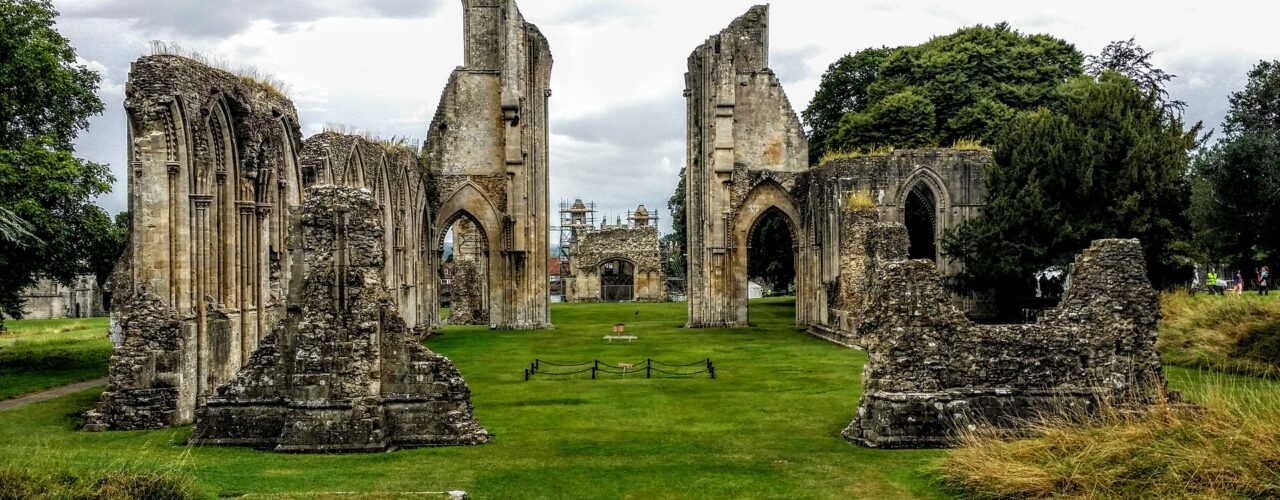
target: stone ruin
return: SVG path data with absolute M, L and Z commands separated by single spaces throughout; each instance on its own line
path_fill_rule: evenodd
M 320 186 L 308 190 L 294 249 L 303 266 L 294 277 L 288 314 L 232 381 L 219 389 L 198 412 L 191 444 L 244 446 L 288 452 L 366 452 L 409 447 L 482 444 L 491 437 L 473 418 L 469 389 L 452 361 L 425 348 L 401 318 L 384 284 L 383 230 L 373 196 L 369 190 L 335 186 Z
M 566 300 L 577 302 L 620 301 L 656 302 L 666 300 L 664 270 L 658 228 L 651 223 L 650 213 L 643 204 L 625 222 L 620 219 L 618 224 L 609 224 L 606 220 L 599 229 L 574 229 L 570 243 L 569 266 L 564 278 L 566 285 Z M 582 206 L 581 200 L 577 200 L 574 207 Z
M 299 268 L 288 231 L 310 185 L 337 185 L 369 189 L 378 210 L 370 214 L 385 230 L 378 244 L 384 288 L 399 318 L 416 331 L 440 325 L 438 277 L 444 236 L 459 219 L 473 222 L 483 244 L 476 299 L 484 320 L 503 328 L 549 328 L 547 256 L 549 252 L 547 119 L 551 57 L 545 38 L 521 16 L 513 0 L 465 0 L 466 64 L 454 72 L 429 131 L 423 154 L 406 147 L 348 134 L 326 132 L 303 142 L 294 105 L 274 87 L 176 55 L 148 56 L 134 62 L 126 92 L 129 133 L 129 207 L 132 217 L 129 244 L 112 277 L 113 333 L 121 342 L 112 354 L 108 386 L 98 407 L 89 413 L 85 430 L 151 429 L 190 423 L 206 399 L 238 373 L 281 319 Z
M 1148 281 L 1142 248 L 1137 240 L 1099 240 L 1075 259 L 1071 286 L 1059 307 L 1046 312 L 1036 324 L 977 325 L 952 306 L 935 265 L 923 260 L 889 262 L 880 268 L 875 279 L 880 282 L 866 302 L 858 330 L 870 358 L 862 371 L 863 393 L 854 422 L 843 432 L 846 439 L 869 447 L 898 448 L 950 446 L 958 428 L 988 424 L 1017 430 L 1040 416 L 1051 415 L 1066 407 L 1088 410 L 1105 400 L 1125 404 L 1147 404 L 1162 396 L 1166 387 L 1162 364 L 1155 348 L 1156 328 L 1160 315 L 1158 295 Z

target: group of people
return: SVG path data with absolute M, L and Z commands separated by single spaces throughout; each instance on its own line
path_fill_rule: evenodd
M 1213 271 L 1207 272 L 1206 283 L 1211 293 L 1216 293 L 1220 295 L 1224 295 L 1225 291 L 1229 289 L 1237 294 L 1243 294 L 1245 284 L 1243 276 L 1240 270 L 1236 270 L 1231 280 L 1220 279 L 1216 272 Z M 1259 295 L 1269 295 L 1270 283 L 1270 272 L 1268 266 L 1263 266 L 1255 270 L 1254 282 L 1256 285 L 1256 290 Z

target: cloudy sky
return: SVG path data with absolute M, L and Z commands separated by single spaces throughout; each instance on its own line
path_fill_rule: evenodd
M 61 15 L 58 26 L 87 64 L 104 74 L 101 96 L 108 109 L 77 142 L 81 156 L 111 165 L 119 180 L 113 193 L 99 200 L 112 213 L 124 208 L 126 145 L 122 96 L 130 62 L 148 52 L 150 40 L 166 41 L 238 65 L 251 66 L 288 84 L 307 136 L 331 123 L 387 136 L 422 138 L 449 74 L 462 60 L 462 2 L 453 0 L 53 0 Z M 555 59 L 551 116 L 552 200 L 591 199 L 611 218 L 642 203 L 662 210 L 664 228 L 669 226 L 665 203 L 675 186 L 684 155 L 683 72 L 690 51 L 756 2 L 745 0 L 524 0 L 521 11 L 548 36 Z M 968 25 L 1006 21 L 1024 32 L 1048 33 L 1073 43 L 1085 54 L 1097 53 L 1108 41 L 1132 37 L 1156 54 L 1155 63 L 1178 76 L 1169 89 L 1174 97 L 1188 102 L 1187 118 L 1216 128 L 1226 111 L 1228 94 L 1243 87 L 1247 70 L 1260 59 L 1280 59 L 1280 37 L 1273 26 L 1280 8 L 1268 2 L 1243 0 L 1136 2 L 1084 0 L 1023 1 L 873 0 L 868 1 L 786 0 L 772 5 L 771 66 L 781 77 L 797 113 L 809 102 L 827 65 L 844 54 L 872 46 L 913 45 Z

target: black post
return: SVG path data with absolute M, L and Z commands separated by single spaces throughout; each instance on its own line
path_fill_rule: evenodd
M 594 360 L 594 365 L 593 369 L 598 369 L 599 367 L 599 360 Z
M 708 371 L 710 375 L 710 378 L 714 380 L 716 377 L 715 378 L 715 373 L 714 366 L 710 360 L 708 360 Z
M 591 374 L 593 380 L 595 380 L 597 376 L 597 371 L 598 367 L 593 365 L 592 369 Z
M 647 358 L 646 361 L 646 379 L 650 379 L 651 377 L 652 363 L 651 358 Z
M 524 372 L 524 380 L 527 381 L 529 380 L 530 374 L 530 372 L 527 368 Z
M 540 359 L 535 358 L 534 367 L 534 371 L 538 371 L 536 370 L 540 368 Z

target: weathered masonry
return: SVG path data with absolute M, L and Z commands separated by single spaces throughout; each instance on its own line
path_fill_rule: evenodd
M 320 185 L 339 185 L 370 190 L 380 209 L 377 216 L 384 229 L 382 244 L 384 268 L 384 284 L 396 304 L 402 319 L 412 328 L 426 326 L 436 281 L 429 271 L 428 253 L 424 246 L 429 232 L 425 183 L 417 152 L 405 146 L 388 144 L 358 136 L 327 132 L 309 138 L 304 142 L 300 159 L 302 182 L 305 187 Z
M 777 212 L 786 220 L 796 249 L 796 289 L 801 290 L 815 286 L 806 256 L 812 249 L 801 225 L 801 216 L 792 197 L 796 176 L 808 169 L 808 146 L 802 125 L 795 114 L 776 75 L 768 67 L 768 6 L 756 6 L 696 49 L 689 58 L 686 76 L 687 128 L 686 212 L 688 216 L 688 263 L 689 327 L 722 327 L 747 326 L 748 319 L 747 240 L 757 225 L 769 212 Z M 813 306 L 803 293 L 797 300 L 798 315 Z
M 875 280 L 881 284 L 872 291 L 863 310 L 859 331 L 870 357 L 863 370 L 863 391 L 856 418 L 844 433 L 846 439 L 871 447 L 902 448 L 949 446 L 957 428 L 988 424 L 1017 430 L 1039 415 L 1073 407 L 1087 413 L 1103 400 L 1142 405 L 1161 397 L 1167 385 L 1155 347 L 1156 328 L 1160 313 L 1158 295 L 1148 282 L 1142 249 L 1137 240 L 1101 240 L 1076 258 L 1071 286 L 1061 304 L 1032 325 L 975 325 L 950 303 L 935 265 L 923 260 L 890 262 L 880 267 Z
M 520 330 L 549 327 L 548 257 L 550 244 L 547 105 L 549 101 L 552 59 L 548 43 L 537 27 L 525 21 L 513 0 L 464 0 L 465 63 L 451 75 L 428 133 L 426 153 L 430 173 L 429 196 L 432 217 L 429 260 L 432 276 L 441 265 L 445 236 L 460 220 L 466 219 L 479 237 L 481 261 L 466 277 L 475 276 L 482 284 L 454 281 L 453 290 L 477 292 L 479 303 L 469 307 L 475 322 Z M 438 306 L 429 307 L 433 325 L 439 323 Z
M 988 151 L 907 150 L 875 155 L 849 155 L 809 168 L 806 137 L 777 77 L 768 68 L 768 7 L 757 5 L 693 52 L 686 77 L 688 148 L 687 190 L 689 327 L 744 326 L 748 324 L 747 263 L 751 236 L 766 217 L 781 217 L 790 229 L 796 275 L 797 323 L 810 326 L 816 335 L 847 345 L 856 345 L 856 314 L 861 304 L 861 288 L 869 260 L 896 258 L 895 245 L 881 239 L 899 237 L 898 233 L 874 226 L 881 221 L 902 226 L 905 256 L 935 261 L 947 276 L 960 270 L 940 253 L 940 235 L 979 213 L 985 194 L 983 175 L 992 158 Z M 879 215 L 864 213 L 849 203 L 856 194 Z
M 126 100 L 129 128 L 129 209 L 134 216 L 128 248 L 114 277 L 114 315 L 124 331 L 124 342 L 113 352 L 109 386 L 97 411 L 89 414 L 88 429 L 150 428 L 190 422 L 197 406 L 241 367 L 282 312 L 290 270 L 285 240 L 291 209 L 301 204 L 301 185 L 296 153 L 302 144 L 293 103 L 270 88 L 174 55 L 142 58 L 133 65 Z
M 301 272 L 294 274 L 288 315 L 266 339 L 245 368 L 200 409 L 191 444 L 245 446 L 289 452 L 365 452 L 407 447 L 479 444 L 488 442 L 491 436 L 474 420 L 468 385 L 450 360 L 426 349 L 399 316 L 385 282 L 382 211 L 369 190 L 332 185 L 310 188 L 298 224 L 294 251 L 302 263 Z
M 665 281 L 658 230 L 650 221 L 650 212 L 641 204 L 626 223 L 611 225 L 606 224 L 598 229 L 575 230 L 569 272 L 565 278 L 568 300 L 581 302 L 660 301 L 665 300 Z M 575 206 L 581 206 L 580 200 Z

